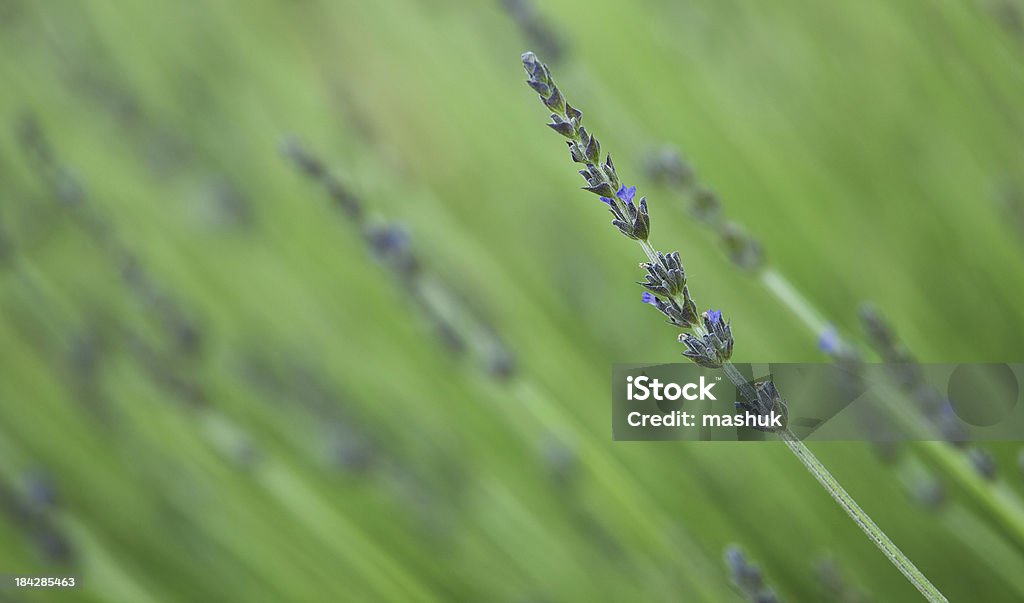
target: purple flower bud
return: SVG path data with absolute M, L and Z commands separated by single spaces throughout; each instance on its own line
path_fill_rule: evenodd
M 599 199 L 610 207 L 614 207 L 614 203 L 612 198 L 606 197 L 603 196 Z
M 537 71 L 540 65 L 539 60 L 533 52 L 527 51 L 521 55 L 521 60 L 528 72 L 532 74 Z
M 642 302 L 647 304 L 656 305 L 657 300 L 656 296 L 649 292 L 644 291 L 642 295 Z
M 710 310 L 705 313 L 707 318 L 709 322 L 713 325 L 717 324 L 721 322 L 722 314 L 720 310 Z

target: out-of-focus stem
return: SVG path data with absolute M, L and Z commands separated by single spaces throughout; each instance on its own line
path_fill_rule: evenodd
M 763 286 L 785 306 L 817 337 L 828 328 L 829 324 L 822 316 L 808 299 L 803 296 L 783 275 L 774 268 L 766 267 L 760 271 L 758 277 Z

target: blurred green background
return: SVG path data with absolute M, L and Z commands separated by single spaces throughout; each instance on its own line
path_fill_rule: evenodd
M 80 575 L 84 588 L 62 592 L 0 589 L 0 601 L 742 601 L 721 558 L 726 545 L 739 544 L 783 601 L 839 601 L 823 584 L 819 565 L 827 558 L 851 583 L 844 600 L 915 601 L 918 595 L 779 443 L 613 443 L 610 437 L 608 387 L 611 364 L 683 361 L 673 332 L 639 300 L 639 248 L 610 229 L 602 206 L 586 192 L 519 66 L 520 52 L 535 49 L 615 160 L 622 178 L 649 196 L 655 244 L 681 251 L 698 305 L 723 308 L 733 324 L 740 362 L 826 361 L 812 333 L 753 278 L 731 265 L 710 233 L 689 215 L 687 198 L 647 177 L 644 160 L 661 145 L 675 145 L 765 248 L 766 257 L 839 329 L 862 342 L 855 309 L 866 299 L 881 307 L 918 359 L 934 361 L 1021 361 L 1024 236 L 1024 45 L 1019 8 L 1012 0 L 883 2 L 555 1 L 530 5 L 432 0 L 201 3 L 0 1 L 0 574 Z M 883 463 L 866 444 L 815 444 L 814 450 L 876 521 L 951 600 L 1024 601 L 1024 542 L 979 499 L 1018 502 L 1024 497 L 1014 443 L 988 447 L 997 464 L 997 480 L 950 480 L 947 466 L 908 447 L 912 464 Z M 414 288 L 379 261 L 322 186 L 296 170 L 280 148 L 291 135 L 361 202 L 372 228 L 403 224 L 424 274 Z M 912 493 L 922 475 L 946 487 L 947 504 L 925 509 Z

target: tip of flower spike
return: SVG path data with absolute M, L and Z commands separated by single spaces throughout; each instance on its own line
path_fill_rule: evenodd
M 643 292 L 641 299 L 643 303 L 650 304 L 655 304 L 657 299 L 652 293 L 648 292 Z
M 708 310 L 705 314 L 706 317 L 711 324 L 716 324 L 721 322 L 722 316 L 722 312 L 719 310 Z

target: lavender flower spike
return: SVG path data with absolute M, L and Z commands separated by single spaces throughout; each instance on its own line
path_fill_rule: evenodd
M 647 272 L 645 281 L 638 283 L 647 290 L 641 299 L 654 306 L 675 326 L 692 332 L 681 335 L 680 339 L 687 349 L 682 353 L 700 366 L 721 368 L 736 386 L 741 399 L 737 407 L 759 415 L 774 413 L 782 416 L 782 426 L 773 429 L 795 456 L 895 566 L 931 602 L 947 602 L 945 598 L 859 506 L 827 469 L 788 427 L 786 405 L 773 383 L 769 381 L 752 385 L 730 361 L 734 343 L 730 323 L 723 320 L 721 310 L 712 310 L 699 315 L 686 285 L 686 275 L 677 253 L 665 254 L 656 250 L 649 241 L 650 221 L 645 197 L 634 206 L 635 188 L 623 186 L 609 154 L 601 163 L 601 144 L 582 124 L 582 112 L 570 105 L 553 81 L 549 69 L 530 51 L 520 57 L 529 77 L 527 84 L 536 92 L 551 114 L 551 128 L 567 139 L 571 159 L 585 168 L 578 171 L 587 183 L 584 189 L 597 195 L 608 205 L 613 216 L 612 224 L 624 235 L 638 242 L 649 260 L 641 265 Z
M 739 548 L 734 545 L 727 548 L 724 555 L 725 562 L 730 574 L 733 584 L 743 593 L 746 600 L 756 603 L 778 602 L 778 599 L 774 593 L 765 583 L 761 570 L 755 565 L 751 563 Z

